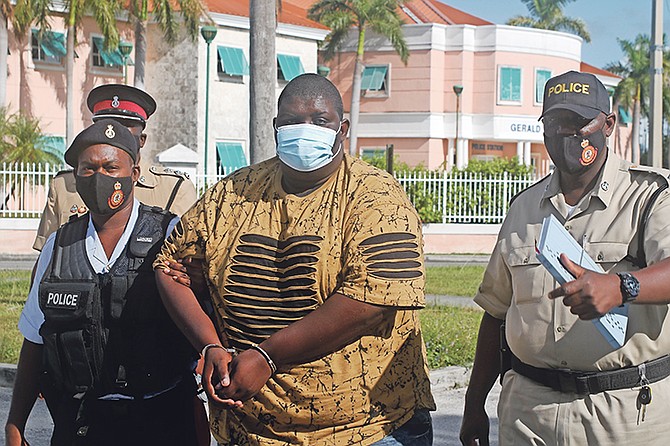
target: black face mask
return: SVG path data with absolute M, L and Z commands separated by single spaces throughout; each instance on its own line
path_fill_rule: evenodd
M 76 176 L 76 189 L 86 205 L 92 213 L 104 215 L 109 215 L 115 213 L 129 197 L 132 191 L 133 182 L 132 177 L 113 177 L 97 172 L 90 176 Z
M 558 170 L 572 175 L 581 173 L 589 169 L 589 167 L 597 158 L 599 151 L 605 150 L 606 144 L 605 136 L 602 130 L 599 130 L 588 136 L 581 136 L 577 135 L 567 136 L 558 135 L 554 136 L 550 136 L 544 135 L 545 145 L 552 160 Z

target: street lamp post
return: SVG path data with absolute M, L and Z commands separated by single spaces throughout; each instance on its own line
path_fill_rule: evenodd
M 124 41 L 119 42 L 119 50 L 123 58 L 123 70 L 124 84 L 127 85 L 127 65 L 128 57 L 132 51 L 133 47 L 132 43 Z
M 454 151 L 458 157 L 459 128 L 460 116 L 460 97 L 463 90 L 463 86 L 459 84 L 455 84 L 457 85 L 453 85 L 453 90 L 456 95 L 456 119 L 455 134 Z M 448 166 L 447 160 L 445 158 L 445 170 Z
M 207 177 L 208 171 L 208 126 L 209 104 L 209 90 L 210 68 L 210 45 L 216 36 L 217 32 L 217 28 L 214 26 L 203 26 L 201 29 L 201 34 L 207 45 L 207 53 L 206 57 L 207 61 L 206 76 L 206 87 L 205 110 L 205 132 L 204 155 L 204 168 L 205 182 Z

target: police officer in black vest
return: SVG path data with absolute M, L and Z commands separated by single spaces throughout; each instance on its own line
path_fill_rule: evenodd
M 25 338 L 21 352 L 10 412 L 5 430 L 6 442 L 10 446 L 27 444 L 24 434 L 25 424 L 38 393 L 38 383 L 50 390 L 49 407 L 55 422 L 51 445 L 197 445 L 194 406 L 195 385 L 192 373 L 197 355 L 169 318 L 158 295 L 151 265 L 162 241 L 178 219 L 171 213 L 141 204 L 134 198 L 134 186 L 140 174 L 138 163 L 138 140 L 116 120 L 102 119 L 81 132 L 65 154 L 66 161 L 75 168 L 77 190 L 90 212 L 67 223 L 49 237 L 39 258 L 34 282 L 19 322 L 19 328 Z

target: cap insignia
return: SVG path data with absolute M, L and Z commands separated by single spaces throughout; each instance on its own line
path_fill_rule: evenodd
M 111 101 L 111 106 L 114 108 L 118 108 L 120 104 L 118 96 L 113 96 L 112 103 Z
M 115 137 L 115 132 L 112 124 L 110 124 L 107 127 L 106 131 L 105 129 L 105 136 L 109 139 L 111 139 Z

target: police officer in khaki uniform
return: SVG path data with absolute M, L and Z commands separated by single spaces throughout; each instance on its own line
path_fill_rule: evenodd
M 130 130 L 132 134 L 139 138 L 141 148 L 147 140 L 144 131 L 147 119 L 154 113 L 156 106 L 154 99 L 144 91 L 130 86 L 118 84 L 108 84 L 94 88 L 89 94 L 87 100 L 88 109 L 93 113 L 93 121 L 106 118 L 111 118 L 119 121 Z M 195 201 L 197 197 L 194 185 L 188 178 L 186 174 L 166 168 L 149 165 L 147 161 L 140 160 L 141 175 L 135 186 L 135 194 L 139 201 L 148 205 L 157 206 L 179 215 L 183 214 Z M 72 170 L 60 171 L 53 179 L 50 185 L 46 205 L 42 214 L 33 248 L 40 251 L 48 236 L 72 216 L 81 215 L 88 211 L 75 188 L 75 179 Z
M 481 322 L 474 366 L 467 393 L 460 438 L 463 445 L 488 445 L 489 421 L 484 406 L 488 393 L 506 363 L 499 360 L 499 349 L 508 350 L 511 369 L 504 374 L 498 408 L 500 445 L 666 445 L 670 436 L 667 414 L 670 409 L 670 235 L 670 200 L 668 196 L 668 171 L 634 166 L 607 149 L 606 140 L 616 125 L 606 90 L 594 75 L 572 71 L 550 79 L 545 86 L 543 112 L 545 146 L 556 167 L 554 173 L 519 194 L 510 207 L 475 301 L 486 311 Z M 544 218 L 552 214 L 606 273 L 586 271 L 562 255 L 560 261 L 576 279 L 559 285 L 538 259 L 535 250 Z M 615 309 L 629 314 L 622 347 L 612 346 L 593 321 Z

